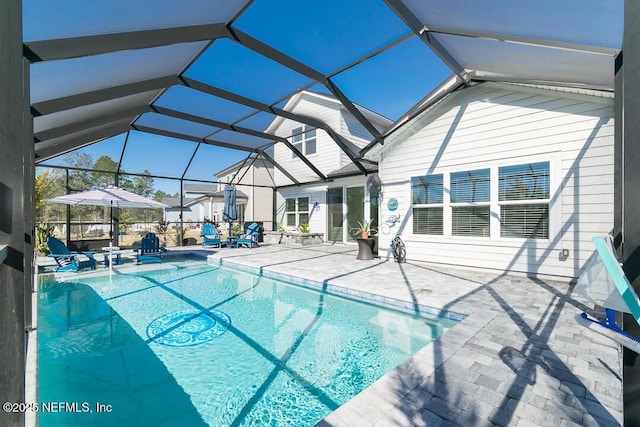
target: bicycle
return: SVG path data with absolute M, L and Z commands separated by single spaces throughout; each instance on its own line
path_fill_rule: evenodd
M 406 258 L 406 248 L 402 240 L 398 235 L 391 241 L 391 251 L 394 257 L 394 261 L 400 263 L 405 262 Z

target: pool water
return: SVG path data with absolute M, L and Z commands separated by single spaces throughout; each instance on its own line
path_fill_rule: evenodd
M 442 318 L 412 315 L 201 262 L 164 263 L 156 270 L 130 272 L 98 277 L 66 276 L 66 281 L 56 281 L 53 276 L 41 277 L 38 307 L 39 372 L 39 402 L 63 402 L 39 413 L 40 426 L 300 426 L 313 425 L 454 325 L 455 321 Z

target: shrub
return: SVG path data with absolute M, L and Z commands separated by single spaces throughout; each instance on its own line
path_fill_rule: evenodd
M 300 225 L 298 228 L 301 233 L 309 233 L 310 229 L 310 227 L 308 223 L 302 223 L 304 224 L 300 224 Z

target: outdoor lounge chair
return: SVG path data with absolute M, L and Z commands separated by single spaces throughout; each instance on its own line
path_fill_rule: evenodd
M 96 269 L 96 263 L 93 252 L 71 252 L 63 242 L 54 237 L 49 237 L 46 242 L 49 252 L 48 257 L 54 258 L 57 264 L 56 271 L 60 272 L 67 271 L 77 272 L 79 268 L 84 268 L 89 267 L 93 270 Z M 80 261 L 79 257 L 77 256 L 83 255 L 89 259 Z
M 202 238 L 203 236 L 203 241 L 202 246 L 216 246 L 221 247 L 221 240 L 220 235 L 217 231 L 215 227 L 212 223 L 205 223 L 202 228 L 201 233 Z
M 237 246 L 246 245 L 250 248 L 253 248 L 253 246 L 258 246 L 258 242 L 259 226 L 258 224 L 254 222 L 247 227 L 247 232 L 244 236 L 237 239 Z
M 158 237 L 153 233 L 147 233 L 142 239 L 136 255 L 137 261 L 138 264 L 155 262 L 157 263 L 162 262 L 162 254 L 167 251 L 162 245 L 161 247 Z
M 624 331 L 616 324 L 615 311 L 630 313 L 640 325 L 640 301 L 624 272 L 618 259 L 613 244 L 613 238 L 609 235 L 604 236 L 597 236 L 592 239 L 596 247 L 596 253 L 588 262 L 576 285 L 576 291 L 592 303 L 605 308 L 606 318 L 602 320 L 593 319 L 586 313 L 579 314 L 576 318 L 579 323 L 599 333 L 640 354 L 640 337 L 633 336 Z

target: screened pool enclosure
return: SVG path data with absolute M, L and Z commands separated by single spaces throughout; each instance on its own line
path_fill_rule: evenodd
M 191 202 L 184 187 L 211 185 L 199 195 L 205 197 L 221 189 L 217 181 L 239 183 L 244 178 L 242 191 L 258 187 L 278 192 L 274 179 L 248 183 L 244 172 L 255 164 L 286 177 L 287 187 L 332 180 L 314 155 L 305 155 L 294 141 L 300 135 L 266 131 L 273 120 L 284 119 L 297 123 L 297 128 L 327 134 L 351 164 L 354 173 L 365 175 L 375 171 L 375 163 L 364 156 L 411 119 L 453 91 L 485 81 L 504 82 L 614 91 L 614 61 L 622 46 L 623 2 L 581 1 L 518 3 L 505 10 L 503 1 L 455 3 L 440 0 L 328 1 L 308 3 L 259 0 L 203 1 L 199 0 L 84 3 L 64 1 L 23 2 L 24 55 L 29 63 L 29 92 L 36 160 L 36 221 L 55 224 L 61 233 L 78 238 L 103 236 L 111 215 L 103 208 L 69 208 L 42 203 L 42 199 L 88 188 L 117 185 L 154 199 L 173 199 L 178 214 L 168 227 L 175 230 L 174 243 L 181 246 L 189 225 L 182 210 Z M 283 107 L 291 97 L 304 90 L 327 94 L 338 100 L 363 131 L 361 136 L 370 142 L 363 150 L 342 136 L 341 128 L 350 124 L 329 122 L 319 115 L 295 113 Z M 167 219 L 161 211 L 135 210 L 117 214 L 121 229 L 151 231 Z M 275 145 L 286 146 L 308 169 L 303 178 L 289 172 L 287 161 L 273 157 Z M 361 106 L 392 120 L 386 129 L 373 124 L 362 112 Z M 215 174 L 235 164 L 239 167 L 223 178 Z M 274 214 L 256 219 L 274 228 Z M 211 207 L 207 219 L 216 214 Z

